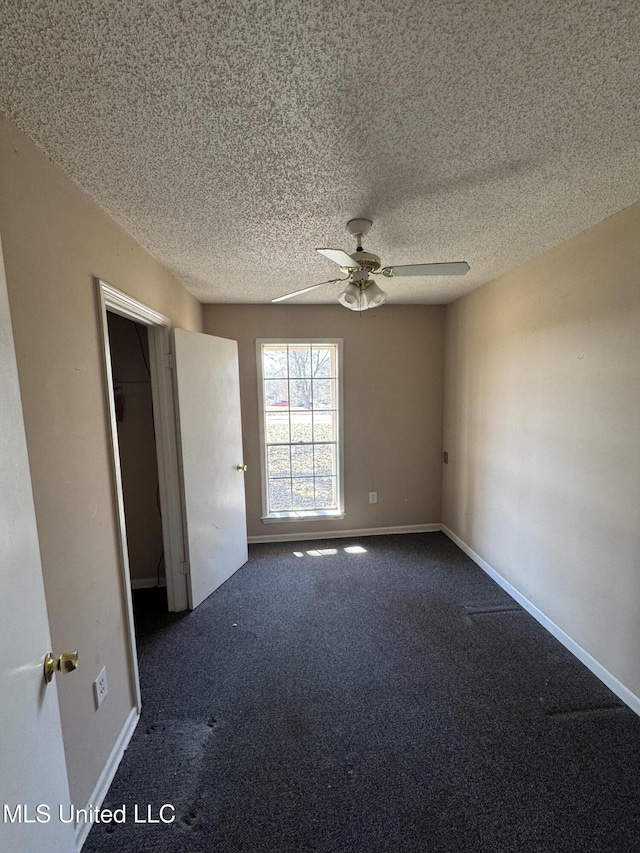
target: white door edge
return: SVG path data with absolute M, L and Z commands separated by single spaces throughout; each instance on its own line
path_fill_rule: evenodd
M 176 407 L 179 450 L 184 507 L 185 543 L 189 566 L 188 583 L 189 607 L 194 609 L 247 561 L 246 508 L 244 481 L 238 353 L 237 341 L 181 329 L 174 329 Z
M 0 580 L 3 589 L 0 598 L 0 637 L 3 653 L 0 675 L 1 712 L 0 749 L 2 756 L 2 824 L 0 828 L 3 849 L 28 853 L 45 850 L 55 853 L 75 853 L 74 834 L 71 826 L 51 819 L 58 807 L 66 807 L 71 802 L 56 678 L 49 684 L 44 681 L 43 662 L 48 651 L 60 652 L 52 644 L 43 574 L 16 353 L 2 250 L 0 241 L 0 433 L 2 437 L 0 456 Z M 49 809 L 42 822 L 35 817 L 39 808 Z

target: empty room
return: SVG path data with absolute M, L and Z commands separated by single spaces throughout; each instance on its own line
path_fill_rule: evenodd
M 328 3 L 7 1 L 0 11 L 0 357 L 2 361 L 2 748 L 0 848 L 17 853 L 144 851 L 166 853 L 398 853 L 465 851 L 630 851 L 640 847 L 640 239 L 640 8 L 633 1 Z

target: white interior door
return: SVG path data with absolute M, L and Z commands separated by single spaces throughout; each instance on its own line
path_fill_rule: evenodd
M 76 849 L 73 825 L 59 822 L 59 807 L 63 806 L 69 814 L 69 792 L 55 679 L 46 686 L 43 677 L 43 661 L 51 646 L 16 365 L 3 264 L 0 245 L 0 543 L 0 641 L 3 652 L 0 658 L 0 807 L 4 812 L 0 819 L 0 849 L 25 853 L 69 853 Z M 37 814 L 37 806 L 50 806 L 50 811 L 43 809 Z
M 237 468 L 243 464 L 237 343 L 227 339 L 176 329 L 174 344 L 179 430 L 181 450 L 189 573 L 188 577 L 189 607 L 195 608 L 248 560 L 247 542 L 244 473 Z

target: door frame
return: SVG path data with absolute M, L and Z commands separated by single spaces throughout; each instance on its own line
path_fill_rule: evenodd
M 96 277 L 98 324 L 100 330 L 107 426 L 110 448 L 113 494 L 118 524 L 119 557 L 123 595 L 128 616 L 128 641 L 131 664 L 131 680 L 139 711 L 141 704 L 130 573 L 116 415 L 113 392 L 113 383 L 107 315 L 109 311 L 147 327 L 158 471 L 168 609 L 173 612 L 188 609 L 183 506 L 180 483 L 173 374 L 173 358 L 171 342 L 171 320 Z

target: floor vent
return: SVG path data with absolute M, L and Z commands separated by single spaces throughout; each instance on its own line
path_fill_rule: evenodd
M 515 603 L 511 604 L 479 605 L 468 605 L 464 608 L 467 614 L 472 615 L 479 615 L 496 613 L 524 611 L 520 606 Z

